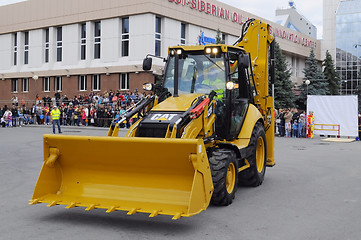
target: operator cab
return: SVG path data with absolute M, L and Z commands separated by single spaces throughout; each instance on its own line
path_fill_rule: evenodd
M 185 47 L 179 46 L 170 49 L 162 85 L 165 91 L 168 91 L 172 96 L 176 97 L 183 94 L 204 94 L 209 95 L 213 91 L 215 92 L 216 108 L 215 110 L 216 118 L 215 128 L 217 137 L 222 139 L 231 140 L 237 138 L 241 128 L 249 103 L 254 101 L 252 91 L 254 81 L 250 81 L 249 66 L 249 57 L 242 48 L 223 45 L 208 45 L 206 46 L 197 46 L 190 50 Z

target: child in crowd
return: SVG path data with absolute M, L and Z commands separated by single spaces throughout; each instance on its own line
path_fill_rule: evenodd
M 294 138 L 298 137 L 298 121 L 296 120 L 295 119 L 292 127 L 293 129 L 293 136 Z

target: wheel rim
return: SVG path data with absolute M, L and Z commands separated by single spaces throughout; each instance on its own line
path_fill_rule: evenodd
M 262 137 L 259 137 L 257 141 L 256 159 L 257 169 L 260 174 L 262 172 L 264 168 L 265 150 L 264 141 Z
M 235 184 L 236 172 L 235 167 L 233 163 L 230 163 L 227 170 L 226 183 L 227 192 L 230 194 L 232 193 L 235 186 Z

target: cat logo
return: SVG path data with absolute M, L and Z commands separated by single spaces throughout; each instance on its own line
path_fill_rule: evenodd
M 177 114 L 154 114 L 150 119 L 150 120 L 155 121 L 171 121 L 175 116 L 176 118 Z

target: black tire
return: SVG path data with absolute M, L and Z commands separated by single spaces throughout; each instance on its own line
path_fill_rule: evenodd
M 246 186 L 256 187 L 262 184 L 265 175 L 266 167 L 267 154 L 266 141 L 265 131 L 263 126 L 261 123 L 257 123 L 254 128 L 250 141 L 249 147 L 251 148 L 251 154 L 247 159 L 250 165 L 249 169 L 244 170 L 239 173 L 239 185 Z
M 214 190 L 211 200 L 212 204 L 220 206 L 226 206 L 232 203 L 235 196 L 235 192 L 237 191 L 238 179 L 238 166 L 235 153 L 231 150 L 227 149 L 216 149 L 210 153 L 209 159 L 212 177 L 213 182 Z M 231 175 L 234 174 L 234 176 Z

